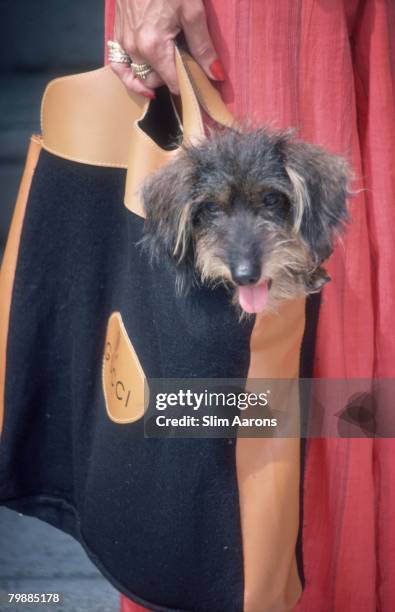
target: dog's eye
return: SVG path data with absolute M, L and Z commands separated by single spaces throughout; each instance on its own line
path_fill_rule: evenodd
M 282 213 L 286 213 L 289 209 L 289 200 L 284 194 L 276 192 L 270 192 L 265 194 L 264 199 L 264 206 L 269 210 L 275 212 Z
M 219 209 L 218 205 L 215 202 L 209 201 L 201 204 L 198 209 L 198 216 L 200 217 L 204 217 L 213 216 L 217 213 Z
M 218 211 L 218 206 L 213 202 L 203 202 L 196 208 L 193 217 L 193 224 L 198 225 L 214 217 Z
M 201 208 L 202 212 L 214 213 L 218 209 L 218 205 L 213 202 L 205 202 L 202 206 Z
M 266 193 L 264 196 L 264 202 L 265 206 L 269 208 L 278 206 L 280 202 L 280 194 L 276 193 L 272 192 L 274 193 Z

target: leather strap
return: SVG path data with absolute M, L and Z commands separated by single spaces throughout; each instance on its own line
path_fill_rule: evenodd
M 201 108 L 203 108 L 212 119 L 221 125 L 228 126 L 235 124 L 235 120 L 222 100 L 219 94 L 198 64 L 193 60 L 189 54 L 176 48 L 176 63 L 182 106 L 183 139 L 184 143 L 197 141 L 203 138 L 205 134 Z M 139 195 L 139 190 L 144 179 L 152 172 L 171 161 L 179 152 L 179 150 L 166 151 L 144 133 L 136 120 L 133 126 L 133 131 L 130 143 L 129 158 L 124 203 L 129 210 L 143 217 L 144 213 Z
M 184 51 L 180 51 L 179 53 L 182 64 L 182 69 L 185 70 L 188 80 L 193 89 L 194 96 L 207 114 L 217 123 L 224 126 L 236 126 L 235 118 L 230 112 L 223 101 L 218 91 L 209 80 L 202 69 L 190 55 Z M 186 95 L 185 103 L 188 103 L 189 99 Z M 184 121 L 184 131 L 188 132 Z

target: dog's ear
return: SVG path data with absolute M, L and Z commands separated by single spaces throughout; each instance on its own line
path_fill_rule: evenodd
M 308 246 L 314 259 L 318 263 L 322 262 L 332 253 L 335 234 L 341 231 L 348 219 L 346 204 L 350 174 L 348 166 L 345 160 L 338 156 L 330 154 L 320 147 L 302 142 L 288 141 L 285 145 L 285 167 L 292 185 L 292 196 L 294 212 L 293 222 L 296 231 L 300 231 L 301 236 Z
M 187 155 L 182 149 L 174 161 L 169 163 L 148 177 L 142 187 L 141 194 L 146 217 L 143 243 L 148 249 L 154 258 L 166 254 L 176 261 L 179 271 L 187 269 L 194 257 L 193 248 L 193 236 L 192 219 L 194 210 L 192 165 Z

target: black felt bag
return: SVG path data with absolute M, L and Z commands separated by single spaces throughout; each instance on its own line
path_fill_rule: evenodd
M 38 517 L 75 536 L 104 575 L 124 594 L 152 610 L 231 612 L 289 609 L 301 594 L 301 566 L 297 567 L 295 552 L 299 526 L 300 445 L 297 437 L 275 441 L 283 461 L 271 461 L 271 440 L 227 439 L 147 439 L 144 435 L 145 392 L 150 379 L 197 378 L 298 377 L 305 320 L 305 301 L 288 302 L 276 317 L 265 315 L 240 322 L 225 290 L 195 286 L 185 297 L 176 295 L 174 269 L 166 261 L 152 265 L 139 247 L 144 221 L 136 189 L 143 177 L 178 153 L 165 146 L 177 130 L 177 117 L 171 100 L 164 91 L 154 105 L 126 93 L 110 69 L 104 69 L 53 81 L 46 90 L 42 106 L 43 134 L 32 139 L 1 270 L 0 351 L 1 364 L 0 385 L 3 426 L 0 449 L 0 502 L 12 509 Z M 184 138 L 203 133 L 201 106 L 214 120 L 226 124 L 232 120 L 219 96 L 192 59 L 176 54 L 182 97 Z M 278 516 L 287 517 L 280 526 Z

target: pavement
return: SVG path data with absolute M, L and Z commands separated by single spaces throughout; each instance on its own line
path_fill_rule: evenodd
M 0 612 L 119 612 L 119 594 L 107 581 L 92 564 L 83 549 L 72 537 L 37 519 L 25 516 L 4 508 L 0 508 Z M 60 604 L 46 603 L 30 603 L 8 604 L 8 593 L 59 593 L 62 599 Z

